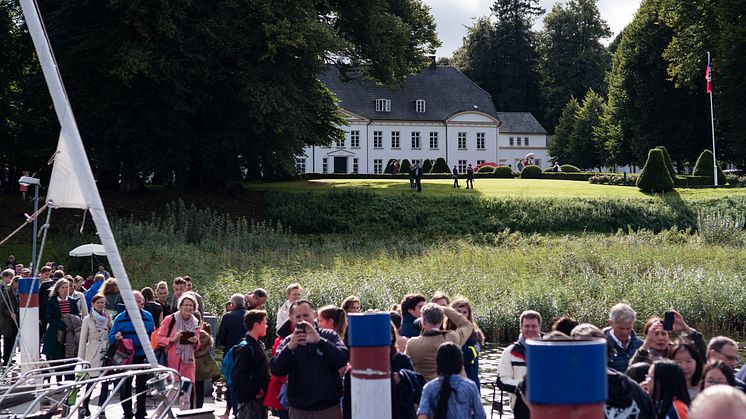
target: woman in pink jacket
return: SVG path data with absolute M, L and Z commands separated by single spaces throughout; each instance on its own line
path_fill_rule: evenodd
M 178 312 L 163 319 L 158 335 L 157 341 L 160 346 L 166 348 L 168 363 L 168 367 L 175 369 L 183 376 L 189 378 L 194 384 L 196 371 L 195 351 L 199 346 L 199 322 L 193 313 L 197 306 L 196 298 L 190 293 L 186 293 L 178 300 Z M 175 322 L 172 328 L 171 322 Z

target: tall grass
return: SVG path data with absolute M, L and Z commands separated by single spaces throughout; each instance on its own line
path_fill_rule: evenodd
M 317 304 L 338 303 L 351 293 L 361 297 L 364 308 L 386 309 L 408 292 L 421 292 L 428 296 L 437 290 L 466 295 L 473 301 L 478 322 L 492 340 L 506 341 L 515 338 L 518 314 L 528 308 L 539 310 L 548 322 L 564 313 L 603 326 L 610 306 L 622 300 L 630 302 L 639 313 L 640 325 L 647 316 L 659 315 L 672 306 L 680 311 L 689 323 L 709 334 L 744 335 L 746 324 L 746 253 L 741 240 L 715 244 L 689 229 L 645 230 L 619 230 L 611 234 L 586 233 L 559 235 L 513 232 L 506 230 L 446 237 L 423 233 L 402 235 L 393 230 L 389 235 L 371 234 L 298 235 L 279 225 L 222 219 L 214 213 L 175 206 L 167 217 L 146 222 L 115 223 L 125 264 L 135 287 L 152 286 L 159 280 L 169 281 L 176 275 L 189 273 L 194 278 L 209 310 L 219 314 L 232 292 L 245 293 L 258 286 L 269 290 L 270 323 L 284 298 L 284 287 L 294 281 L 304 285 L 304 294 Z

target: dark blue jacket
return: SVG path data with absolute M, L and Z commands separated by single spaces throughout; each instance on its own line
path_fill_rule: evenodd
M 348 351 L 335 331 L 316 328 L 321 337 L 320 342 L 299 347 L 292 351 L 286 347 L 292 335 L 285 338 L 278 348 L 277 356 L 271 361 L 271 371 L 273 375 L 283 376 L 288 374 L 288 397 L 290 406 L 297 409 L 317 411 L 339 405 L 343 392 L 342 381 L 339 375 L 339 369 L 348 363 Z
M 607 339 L 614 349 L 614 354 L 610 355 L 608 362 L 608 366 L 613 369 L 620 372 L 625 373 L 627 369 L 630 360 L 638 349 L 642 346 L 643 342 L 639 337 L 638 338 L 633 330 L 629 338 L 629 342 L 626 349 L 618 345 L 611 335 L 611 326 L 603 329 L 605 336 L 606 334 Z
M 123 339 L 124 338 L 132 339 L 135 349 L 134 356 L 144 356 L 144 352 L 143 347 L 136 333 L 134 326 L 128 313 L 125 311 L 116 316 L 113 322 L 108 338 L 110 344 L 114 344 L 116 341 L 116 334 L 121 331 Z M 150 313 L 141 309 L 140 312 L 146 331 L 148 337 L 150 337 L 155 330 L 153 318 Z M 151 342 L 145 342 L 149 345 Z
M 231 311 L 222 315 L 218 332 L 216 338 L 216 346 L 223 346 L 226 352 L 228 350 L 241 341 L 246 335 L 247 331 L 243 320 L 246 310 L 242 307 Z
M 419 330 L 414 326 L 414 322 L 416 318 L 407 312 L 402 313 L 402 325 L 400 331 L 400 335 L 404 337 L 410 338 L 412 337 L 419 336 Z

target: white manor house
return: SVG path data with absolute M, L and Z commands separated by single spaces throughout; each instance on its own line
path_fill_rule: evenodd
M 336 96 L 347 120 L 344 141 L 336 141 L 329 147 L 318 146 L 306 147 L 303 155 L 296 159 L 298 173 L 340 173 L 381 174 L 390 159 L 407 159 L 413 163 L 429 159 L 433 162 L 440 157 L 445 159 L 451 169 L 455 165 L 464 173 L 468 164 L 495 163 L 516 168 L 518 161 L 533 153 L 537 165 L 543 167 L 549 165 L 546 145 L 547 133 L 530 112 L 497 112 L 490 95 L 453 67 L 432 65 L 419 74 L 408 77 L 405 87 L 390 89 L 371 80 L 353 79 L 344 82 L 336 69 L 329 69 L 320 79 Z

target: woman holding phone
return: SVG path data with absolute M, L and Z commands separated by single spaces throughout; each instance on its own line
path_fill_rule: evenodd
M 190 293 L 184 293 L 178 301 L 178 311 L 175 315 L 166 317 L 163 321 L 157 339 L 158 344 L 167 350 L 168 367 L 175 369 L 182 375 L 190 379 L 194 384 L 196 372 L 195 351 L 200 347 L 199 334 L 199 321 L 194 315 L 197 305 L 197 299 Z M 171 322 L 175 323 L 171 328 Z

